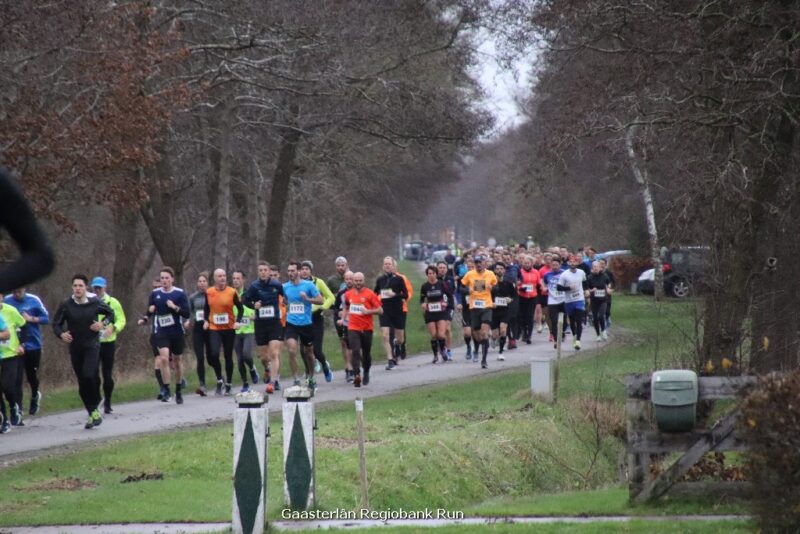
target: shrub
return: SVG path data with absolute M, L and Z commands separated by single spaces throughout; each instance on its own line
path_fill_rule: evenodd
M 748 478 L 754 483 L 753 510 L 764 532 L 795 532 L 800 524 L 800 369 L 781 375 L 774 374 L 763 377 L 757 386 L 744 401 L 741 413 L 740 426 L 741 435 L 748 444 Z

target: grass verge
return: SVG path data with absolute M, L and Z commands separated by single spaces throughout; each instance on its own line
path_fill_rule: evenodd
M 366 404 L 368 471 L 371 507 L 377 510 L 439 508 L 464 511 L 471 515 L 627 515 L 689 513 L 741 513 L 741 503 L 667 501 L 656 506 L 631 507 L 618 481 L 621 443 L 616 436 L 624 428 L 622 378 L 626 373 L 651 370 L 657 361 L 679 357 L 687 351 L 685 303 L 654 304 L 640 299 L 620 296 L 615 302 L 615 323 L 626 327 L 614 336 L 623 340 L 598 353 L 563 362 L 560 401 L 556 407 L 531 399 L 528 371 L 518 371 L 452 384 L 421 388 L 405 393 L 369 400 Z M 0 471 L 0 486 L 11 490 L 0 494 L 0 521 L 1 525 L 157 521 L 226 521 L 230 516 L 232 459 L 230 424 L 134 439 L 63 456 L 41 459 Z M 359 508 L 358 457 L 353 407 L 349 404 L 326 407 L 318 411 L 317 452 L 317 499 L 319 509 Z M 280 422 L 273 420 L 269 452 L 268 517 L 278 519 L 282 505 Z M 151 480 L 122 483 L 143 473 L 153 475 Z

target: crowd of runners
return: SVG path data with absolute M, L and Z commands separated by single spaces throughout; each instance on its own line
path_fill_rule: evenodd
M 565 317 L 562 339 L 571 334 L 573 350 L 580 350 L 584 325 L 590 321 L 600 342 L 608 338 L 614 278 L 590 246 L 571 252 L 564 248 L 515 247 L 474 247 L 466 252 L 451 251 L 440 261 L 425 267 L 425 282 L 416 290 L 392 257 L 383 258 L 382 271 L 370 289 L 363 272 L 352 272 L 345 257 L 335 258 L 335 273 L 324 281 L 316 276 L 311 261 L 289 261 L 284 280 L 278 266 L 262 261 L 257 264 L 255 280 L 249 283 L 245 270 L 201 272 L 196 279 L 196 290 L 190 294 L 175 285 L 174 270 L 163 266 L 137 324 L 148 327 L 159 401 L 183 404 L 187 386 L 184 376 L 187 331 L 191 340 L 198 381 L 195 394 L 231 395 L 237 370 L 243 393 L 262 382 L 267 395 L 282 389 L 281 380 L 315 389 L 317 375 L 332 383 L 334 373 L 322 347 L 328 319 L 338 335 L 344 367 L 343 380 L 357 388 L 371 384 L 373 334 L 377 315 L 382 345 L 387 358 L 385 371 L 393 371 L 406 357 L 405 331 L 408 313 L 422 313 L 430 338 L 432 364 L 453 362 L 453 320 L 461 322 L 467 360 L 488 369 L 488 352 L 495 349 L 499 362 L 520 343 L 531 344 L 534 336 L 546 333 L 556 349 L 559 313 Z M 101 425 L 101 412 L 112 414 L 113 372 L 117 335 L 126 325 L 126 316 L 119 302 L 108 293 L 104 277 L 89 278 L 80 274 L 72 277 L 72 295 L 60 304 L 52 318 L 41 300 L 21 287 L 5 297 L 0 308 L 0 433 L 8 432 L 12 426 L 23 426 L 23 385 L 26 379 L 30 388 L 29 415 L 38 414 L 41 403 L 38 374 L 42 356 L 41 326 L 51 324 L 55 335 L 65 343 L 77 381 L 79 395 L 88 414 L 87 429 Z M 290 372 L 280 372 L 285 347 Z

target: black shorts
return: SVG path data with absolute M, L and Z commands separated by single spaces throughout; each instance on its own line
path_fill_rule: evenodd
M 508 324 L 508 310 L 503 307 L 497 308 L 497 307 L 492 310 L 490 328 L 493 330 L 498 329 L 501 323 Z
M 149 340 L 153 355 L 155 357 L 159 355 L 159 351 L 158 346 L 156 342 L 156 335 L 153 333 L 150 334 Z
M 155 345 L 160 349 L 165 348 L 169 348 L 171 354 L 179 356 L 184 352 L 185 342 L 184 333 L 157 333 L 155 336 Z
M 385 310 L 384 313 L 379 315 L 379 325 L 383 328 L 393 328 L 397 330 L 405 330 L 407 312 L 395 312 L 387 313 Z
M 492 308 L 486 308 L 484 309 L 476 309 L 470 310 L 471 328 L 474 330 L 480 330 L 483 323 L 484 324 L 491 325 L 492 319 Z
M 434 322 L 443 321 L 448 321 L 450 316 L 447 310 L 439 312 L 424 312 L 424 319 L 426 324 Z
M 312 324 L 300 326 L 291 324 L 287 322 L 284 332 L 284 339 L 288 340 L 291 339 L 297 340 L 302 346 L 308 347 L 313 345 L 313 328 Z
M 254 327 L 255 341 L 257 346 L 264 346 L 273 341 L 284 341 L 284 329 L 279 318 L 274 319 L 258 319 L 254 321 Z
M 461 318 L 462 328 L 471 328 L 471 317 L 470 310 L 467 305 L 463 305 L 461 312 Z
M 548 304 L 548 296 L 546 295 L 539 294 L 536 298 L 536 304 L 541 305 L 542 308 L 546 308 Z

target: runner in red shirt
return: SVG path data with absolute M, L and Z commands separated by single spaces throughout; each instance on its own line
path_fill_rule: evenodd
M 372 364 L 371 353 L 373 330 L 373 316 L 384 313 L 380 298 L 371 290 L 364 287 L 364 275 L 360 271 L 353 275 L 353 288 L 345 292 L 342 317 L 348 324 L 347 331 L 348 339 L 352 353 L 352 364 L 355 375 L 353 382 L 355 387 L 360 387 L 362 383 L 361 367 L 363 353 L 363 384 L 368 386 L 370 377 L 369 372 Z

